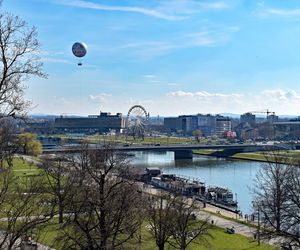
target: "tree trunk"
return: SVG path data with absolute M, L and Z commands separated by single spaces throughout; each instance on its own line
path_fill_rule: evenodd
M 161 244 L 158 246 L 159 250 L 164 250 L 164 244 L 165 243 Z
M 107 249 L 107 241 L 106 222 L 106 212 L 104 196 L 104 189 L 105 177 L 102 173 L 101 177 L 100 186 L 99 184 L 100 200 L 100 209 L 99 207 L 100 213 L 99 223 L 100 225 L 100 249 L 103 250 Z
M 59 203 L 59 224 L 62 224 L 63 222 L 63 217 L 64 207 L 61 203 L 61 200 Z

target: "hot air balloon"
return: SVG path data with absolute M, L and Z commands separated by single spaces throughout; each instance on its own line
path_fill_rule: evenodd
M 76 57 L 81 58 L 85 56 L 87 52 L 87 45 L 85 43 L 79 42 L 77 42 L 73 44 L 72 48 L 72 52 Z M 82 64 L 81 59 L 78 63 L 78 66 L 81 66 Z

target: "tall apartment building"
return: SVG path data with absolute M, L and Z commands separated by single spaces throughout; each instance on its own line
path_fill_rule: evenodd
M 279 118 L 279 117 L 273 114 L 274 115 L 271 115 L 267 116 L 267 121 L 270 123 L 278 122 Z
M 168 132 L 176 132 L 181 129 L 180 123 L 180 119 L 179 121 L 178 117 L 166 117 L 168 118 L 164 118 L 164 130 Z
M 189 133 L 191 133 L 197 129 L 198 129 L 198 121 L 197 116 L 193 115 L 182 115 L 184 116 L 179 116 L 180 124 L 181 124 L 181 128 L 184 132 Z
M 225 117 L 218 115 L 216 117 L 216 134 L 218 137 L 222 137 L 227 132 L 232 130 L 231 121 L 232 120 L 228 117 Z
M 205 114 L 207 115 L 202 114 L 198 114 L 197 116 L 198 122 L 198 127 L 201 131 L 203 136 L 207 137 L 208 136 L 212 136 L 216 134 L 216 116 L 214 116 L 210 114 Z
M 247 112 L 249 113 L 246 113 L 240 116 L 240 122 L 243 123 L 247 123 L 251 125 L 253 127 L 255 127 L 256 123 L 256 118 L 254 114 Z

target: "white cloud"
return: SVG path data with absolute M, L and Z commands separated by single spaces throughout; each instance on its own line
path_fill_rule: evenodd
M 107 103 L 109 99 L 109 97 L 110 99 L 112 95 L 110 94 L 104 93 L 100 93 L 96 95 L 89 95 L 89 100 L 97 103 Z
M 231 97 L 237 98 L 241 98 L 242 96 L 243 95 L 233 93 L 233 94 L 214 93 L 210 93 L 205 91 L 201 91 L 192 93 L 193 92 L 189 92 L 181 91 L 182 90 L 174 92 L 167 93 L 167 96 L 176 97 L 184 97 L 201 98 L 210 98 L 214 97 L 223 98 L 233 98 Z
M 150 97 L 140 97 L 134 96 L 128 97 L 117 96 L 106 93 L 100 93 L 95 95 L 91 95 L 80 98 L 70 97 L 54 97 L 44 102 L 40 102 L 38 106 L 32 112 L 39 113 L 60 114 L 62 113 L 84 115 L 93 114 L 98 114 L 100 110 L 113 113 L 122 113 L 126 115 L 131 106 L 138 104 L 141 105 L 152 115 L 171 116 L 176 116 L 186 114 L 209 113 L 215 114 L 228 112 L 233 113 L 240 114 L 251 111 L 258 110 L 267 110 L 273 111 L 278 115 L 299 115 L 300 97 L 300 93 L 294 90 L 270 89 L 259 92 L 248 93 L 246 94 L 200 91 L 193 92 L 180 90 Z
M 207 1 L 207 2 L 196 0 L 170 0 L 166 1 L 158 1 L 159 3 L 158 9 L 163 12 L 168 13 L 179 13 L 187 15 L 207 11 L 218 11 L 228 9 L 230 6 L 222 2 Z
M 270 9 L 265 9 L 261 14 L 264 16 L 270 16 L 287 17 L 300 17 L 300 9 L 284 9 L 268 8 Z
M 208 2 L 206 3 L 199 3 L 202 8 L 206 10 L 221 10 L 228 9 L 229 7 L 228 5 L 223 2 Z
M 143 78 L 150 79 L 156 78 L 156 76 L 154 75 L 149 74 L 147 75 L 142 75 Z
M 123 6 L 117 6 L 101 4 L 83 0 L 62 0 L 58 1 L 55 1 L 55 3 L 63 5 L 71 6 L 76 7 L 90 9 L 106 11 L 110 11 L 129 12 L 138 13 L 157 18 L 172 21 L 182 20 L 187 18 L 185 16 L 181 16 L 169 14 L 153 9 L 139 7 Z
M 289 101 L 297 99 L 300 100 L 300 93 L 299 95 L 296 91 L 292 90 L 285 91 L 280 89 L 276 89 L 278 90 L 266 90 L 261 93 L 268 98 L 271 98 L 280 101 Z
M 46 63 L 53 63 L 68 64 L 75 64 L 75 62 L 71 62 L 65 59 L 57 58 L 53 58 L 43 57 L 42 59 L 41 57 L 41 61 L 45 62 Z
M 217 46 L 225 43 L 229 41 L 232 34 L 237 32 L 241 29 L 236 26 L 229 26 L 209 24 L 205 24 L 201 27 L 199 27 L 199 32 L 194 32 L 179 34 L 175 36 L 170 37 L 166 40 L 161 40 L 131 41 L 120 46 L 115 48 L 115 50 L 122 50 L 125 54 L 129 53 L 129 56 L 133 56 L 139 60 L 146 60 L 171 53 L 174 51 L 179 50 L 192 48 L 199 47 L 204 47 Z
M 206 11 L 218 11 L 227 9 L 229 7 L 226 3 L 218 1 L 215 2 L 211 1 L 203 2 L 205 1 L 191 0 L 178 0 L 158 1 L 156 6 L 151 8 L 147 7 L 128 6 L 120 5 L 111 5 L 96 3 L 92 1 L 84 0 L 51 0 L 57 4 L 75 7 L 89 9 L 105 11 L 109 11 L 128 12 L 137 13 L 152 17 L 166 20 L 171 21 L 177 21 L 184 20 L 190 17 L 189 15 L 195 13 Z

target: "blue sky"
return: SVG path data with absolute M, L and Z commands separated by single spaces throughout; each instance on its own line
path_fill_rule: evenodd
M 279 114 L 299 115 L 300 99 L 300 4 L 299 0 L 170 0 L 125 1 L 117 0 L 4 0 L 3 9 L 20 16 L 30 24 L 37 27 L 41 44 L 41 56 L 49 79 L 29 79 L 26 97 L 34 102 L 35 108 L 30 112 L 53 114 L 76 114 L 80 115 L 95 114 L 101 111 L 126 113 L 133 104 L 141 104 L 153 115 L 173 115 L 203 113 L 220 113 L 224 112 L 241 113 L 249 111 L 269 109 Z M 72 44 L 77 41 L 85 42 L 89 48 L 82 67 L 77 66 L 78 61 L 71 53 Z

